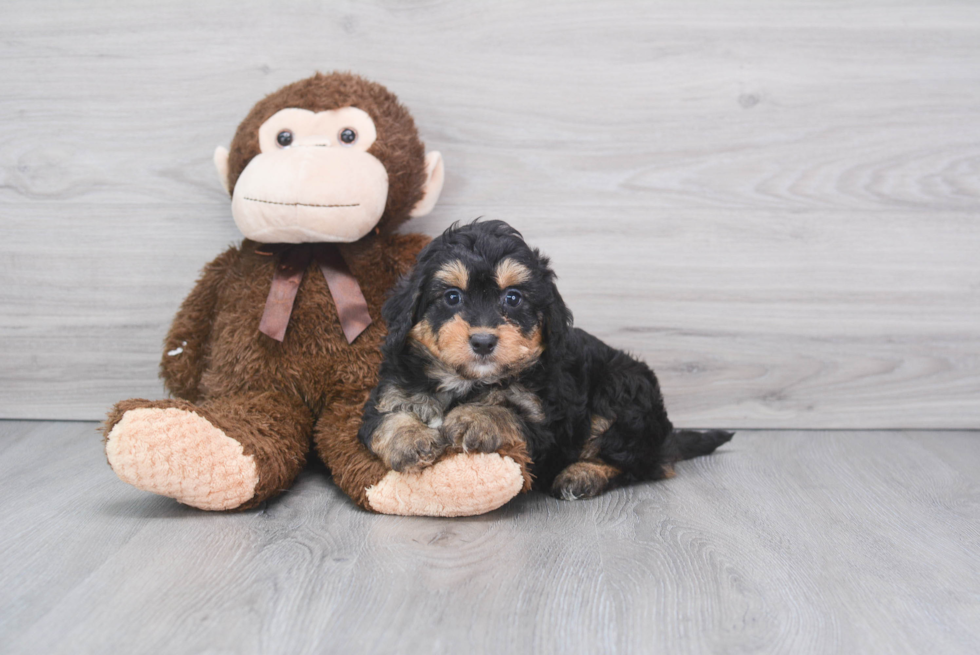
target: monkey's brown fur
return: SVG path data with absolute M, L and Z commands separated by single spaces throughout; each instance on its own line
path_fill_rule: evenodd
M 379 136 L 369 151 L 385 165 L 389 175 L 388 201 L 376 231 L 354 243 L 337 245 L 359 284 L 375 322 L 351 344 L 346 343 L 332 298 L 315 260 L 311 263 L 298 290 L 284 341 L 280 344 L 257 330 L 278 258 L 255 253 L 260 244 L 247 239 L 207 264 L 195 288 L 182 304 L 166 338 L 164 355 L 159 369 L 173 400 L 153 401 L 138 399 L 119 402 L 111 411 L 103 429 L 106 436 L 129 409 L 175 407 L 197 413 L 243 446 L 244 454 L 255 458 L 259 479 L 254 495 L 239 508 L 250 508 L 289 487 L 304 464 L 311 440 L 342 490 L 363 507 L 371 510 L 365 491 L 389 471 L 357 438 L 364 403 L 376 382 L 385 327 L 380 319 L 382 302 L 399 275 L 408 271 L 428 238 L 417 234 L 393 234 L 421 197 L 425 174 L 424 151 L 411 116 L 392 94 L 379 85 L 350 74 L 317 75 L 288 86 L 258 102 L 239 127 L 229 153 L 229 186 L 231 191 L 249 160 L 259 153 L 258 126 L 283 107 L 322 111 L 354 105 L 372 115 Z M 527 462 L 526 452 L 515 455 L 523 467 Z

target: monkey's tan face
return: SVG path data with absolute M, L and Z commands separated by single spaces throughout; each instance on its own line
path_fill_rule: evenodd
M 378 223 L 384 211 L 388 193 L 388 175 L 383 163 L 367 151 L 377 138 L 376 127 L 370 115 L 355 107 L 319 112 L 295 108 L 280 110 L 259 127 L 260 153 L 249 162 L 235 184 L 232 202 L 234 221 L 247 238 L 264 243 L 353 242 L 368 234 Z

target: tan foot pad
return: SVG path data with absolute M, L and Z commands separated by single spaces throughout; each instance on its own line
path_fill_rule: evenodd
M 141 408 L 127 411 L 109 433 L 106 444 L 106 454 L 112 468 L 122 480 L 140 489 L 173 498 L 182 503 L 205 510 L 221 510 L 234 509 L 253 497 L 258 475 L 253 457 L 244 455 L 242 445 L 196 413 L 174 408 Z
M 498 453 L 460 454 L 440 461 L 416 474 L 399 473 L 390 470 L 382 480 L 365 491 L 371 508 L 380 513 L 401 515 L 450 517 L 478 515 L 499 508 L 520 492 L 524 483 L 521 467 L 510 457 L 501 457 Z

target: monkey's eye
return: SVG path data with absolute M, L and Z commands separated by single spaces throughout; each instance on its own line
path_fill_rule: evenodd
M 357 139 L 357 135 L 356 131 L 352 128 L 347 127 L 341 130 L 338 135 L 340 142 L 346 145 L 352 145 Z
M 444 300 L 447 305 L 451 306 L 455 306 L 459 304 L 462 300 L 462 294 L 458 289 L 452 288 L 447 290 L 444 294 Z
M 287 130 L 283 130 L 277 134 L 277 143 L 282 147 L 288 147 L 292 143 L 293 139 L 293 135 L 291 131 Z
M 515 289 L 508 289 L 505 293 L 503 299 L 504 304 L 510 307 L 516 307 L 521 304 L 523 297 L 519 291 Z

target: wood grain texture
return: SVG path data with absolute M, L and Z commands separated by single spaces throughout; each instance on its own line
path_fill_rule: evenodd
M 260 96 L 316 70 L 351 69 L 387 84 L 412 109 L 427 145 L 447 158 L 447 180 L 442 202 L 413 228 L 435 235 L 451 222 L 482 216 L 509 220 L 552 257 L 579 325 L 644 357 L 660 372 L 672 415 L 678 424 L 741 427 L 976 428 L 980 421 L 980 129 L 980 9 L 972 3 L 891 1 L 856 6 L 770 2 L 308 3 L 131 3 L 111 7 L 52 1 L 7 3 L 0 31 L 0 226 L 0 417 L 97 419 L 118 398 L 163 395 L 156 374 L 162 336 L 202 265 L 239 237 L 210 161 L 214 145 L 228 143 L 239 120 Z
M 254 511 L 237 514 L 204 513 L 136 490 L 117 480 L 104 461 L 94 423 L 0 422 L 0 491 L 6 502 L 0 522 L 0 647 L 4 653 L 375 653 L 672 652 L 699 653 L 973 653 L 980 636 L 980 484 L 977 469 L 961 465 L 980 457 L 980 432 L 741 432 L 716 455 L 681 464 L 674 480 L 617 490 L 592 501 L 565 502 L 532 493 L 485 517 L 446 520 L 378 516 L 357 510 L 318 469 L 307 470 L 289 494 Z

